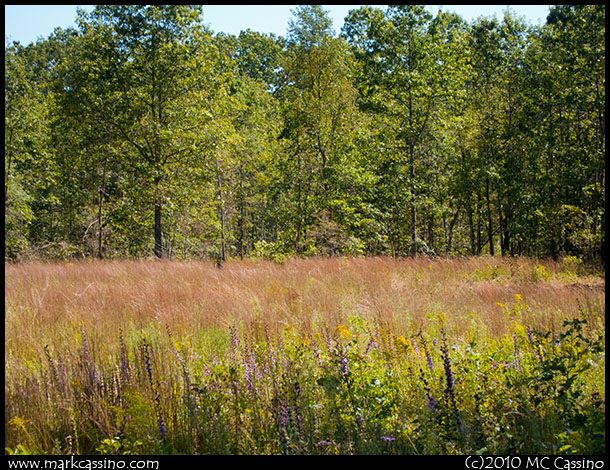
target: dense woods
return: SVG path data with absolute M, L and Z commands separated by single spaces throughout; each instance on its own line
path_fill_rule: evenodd
M 364 7 L 350 11 L 339 33 L 322 7 L 307 4 L 294 10 L 285 38 L 246 30 L 237 36 L 215 33 L 205 26 L 205 7 L 169 5 L 98 6 L 89 14 L 79 10 L 76 29 L 56 30 L 50 37 L 27 46 L 16 43 L 5 46 L 5 252 L 8 259 L 99 257 L 207 258 L 222 262 L 230 258 L 329 255 L 475 255 L 574 256 L 603 263 L 605 246 L 605 5 L 553 5 L 544 25 L 534 27 L 507 10 L 502 18 L 481 17 L 471 23 L 443 10 L 434 15 L 419 5 Z

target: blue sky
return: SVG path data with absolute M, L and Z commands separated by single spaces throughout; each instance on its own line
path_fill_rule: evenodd
M 292 16 L 291 11 L 298 5 L 225 5 L 203 5 L 204 21 L 213 31 L 234 34 L 249 28 L 255 31 L 285 36 L 288 22 Z M 93 5 L 5 5 L 5 41 L 18 41 L 25 45 L 35 41 L 40 37 L 47 38 L 57 26 L 64 28 L 75 25 L 76 11 L 78 6 L 88 11 L 93 10 Z M 500 18 L 508 5 L 442 5 L 442 9 L 456 12 L 469 21 L 479 16 L 492 16 L 496 13 Z M 512 10 L 532 24 L 543 24 L 548 12 L 549 5 L 509 5 Z M 340 31 L 344 18 L 349 10 L 361 5 L 323 5 L 333 19 L 336 32 Z M 436 13 L 441 5 L 428 5 L 429 11 Z

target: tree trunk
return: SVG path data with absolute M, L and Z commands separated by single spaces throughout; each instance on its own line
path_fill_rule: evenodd
M 467 211 L 469 227 L 470 243 L 470 251 L 473 256 L 476 254 L 475 233 L 473 215 L 473 211 L 470 199 L 469 198 Z
M 434 250 L 435 243 L 434 230 L 434 224 L 435 220 L 433 215 L 432 215 L 428 217 L 428 244 L 429 248 Z
M 500 203 L 498 200 L 498 211 L 500 235 L 500 239 L 501 257 L 506 255 L 507 248 L 506 229 L 505 230 L 506 221 L 503 215 L 502 208 Z
M 411 232 L 411 254 L 417 254 L 417 213 L 415 201 L 415 186 L 414 147 L 413 143 L 409 143 L 409 173 L 410 179 L 411 203 L 411 221 L 412 225 Z
M 488 227 L 489 245 L 490 257 L 495 255 L 494 251 L 493 232 L 492 219 L 490 201 L 489 184 L 490 184 L 488 176 L 486 179 L 486 201 L 487 207 Z
M 245 217 L 245 197 L 243 185 L 244 175 L 242 169 L 241 162 L 240 160 L 238 195 L 239 201 L 238 236 L 238 240 L 237 240 L 240 259 L 243 259 L 244 255 L 245 223 L 244 219 Z
M 161 259 L 163 256 L 162 225 L 161 220 L 162 212 L 162 208 L 160 202 L 155 200 L 154 215 L 154 253 L 157 258 Z
M 450 254 L 452 246 L 453 232 L 455 225 L 461 211 L 461 206 L 458 206 L 454 215 L 450 223 L 448 231 L 447 246 L 447 254 Z
M 155 176 L 154 181 L 155 190 L 154 213 L 154 253 L 157 258 L 161 259 L 163 256 L 162 223 L 161 219 L 162 217 L 162 208 L 159 193 L 159 184 L 161 180 L 160 176 Z
M 476 255 L 480 255 L 482 250 L 482 234 L 481 211 L 481 196 L 477 191 L 477 202 L 476 206 L 477 222 L 477 246 Z
M 102 244 L 102 222 L 103 200 L 104 190 L 103 186 L 100 186 L 99 190 L 98 213 L 98 241 L 97 256 L 99 259 L 103 259 Z
M 220 221 L 221 229 L 220 257 L 217 263 L 224 263 L 226 260 L 226 251 L 225 228 L 225 221 L 224 204 L 222 188 L 222 184 L 219 161 L 217 154 L 215 157 L 216 176 L 217 190 L 217 194 L 219 206 L 219 212 L 218 216 Z

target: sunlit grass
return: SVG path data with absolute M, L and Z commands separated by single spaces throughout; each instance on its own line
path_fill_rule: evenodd
M 562 262 L 492 258 L 440 259 L 294 259 L 281 264 L 263 261 L 228 262 L 221 270 L 206 262 L 128 261 L 5 265 L 5 436 L 5 446 L 12 451 L 79 453 L 346 453 L 599 452 L 605 396 L 604 391 L 604 281 L 572 260 Z

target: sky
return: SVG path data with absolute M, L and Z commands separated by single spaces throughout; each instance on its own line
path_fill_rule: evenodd
M 241 31 L 249 28 L 254 31 L 285 36 L 289 21 L 292 17 L 291 11 L 298 5 L 225 5 L 203 5 L 203 21 L 215 32 L 223 32 L 237 35 Z M 5 44 L 18 40 L 24 46 L 40 38 L 47 38 L 56 27 L 66 28 L 75 25 L 77 6 L 91 12 L 93 5 L 5 5 Z M 480 16 L 502 16 L 508 5 L 427 5 L 430 11 L 435 14 L 440 8 L 460 14 L 465 20 L 470 21 Z M 550 5 L 509 5 L 518 16 L 524 16 L 530 24 L 544 24 Z M 335 31 L 339 33 L 345 17 L 350 9 L 358 8 L 362 5 L 323 5 L 333 19 Z M 374 5 L 383 9 L 385 5 Z

